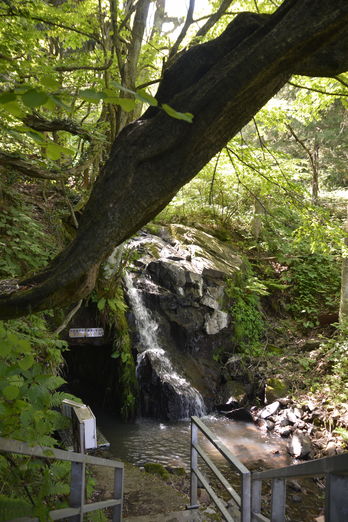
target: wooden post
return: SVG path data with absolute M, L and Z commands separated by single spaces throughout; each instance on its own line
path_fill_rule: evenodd
M 194 509 L 198 507 L 197 496 L 197 477 L 194 471 L 196 471 L 198 467 L 198 459 L 197 452 L 193 446 L 193 444 L 198 444 L 198 429 L 194 422 L 191 419 L 191 485 L 190 504 L 189 508 Z
M 348 521 L 348 475 L 340 475 L 332 473 L 329 473 L 326 478 L 325 520 L 327 522 L 344 522 Z
M 271 512 L 271 518 L 272 522 L 285 522 L 285 511 L 286 489 L 286 480 L 276 478 L 272 480 L 272 489 Z

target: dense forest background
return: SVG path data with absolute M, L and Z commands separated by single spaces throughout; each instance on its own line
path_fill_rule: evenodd
M 0 4 L 0 171 L 0 274 L 2 294 L 10 293 L 24 276 L 30 289 L 30 276 L 42 269 L 74 238 L 87 200 L 121 130 L 147 110 L 157 109 L 156 88 L 165 71 L 185 50 L 219 36 L 239 12 L 272 13 L 282 2 L 275 0 L 260 0 L 191 2 L 167 14 L 171 3 L 164 0 L 119 1 L 115 0 L 26 0 L 14 2 L 7 0 Z M 239 350 L 251 364 L 281 365 L 273 337 L 269 343 L 270 331 L 276 329 L 277 337 L 296 340 L 322 339 L 314 360 L 305 351 L 293 368 L 296 386 L 292 393 L 322 394 L 329 406 L 347 404 L 347 350 L 348 282 L 346 212 L 347 201 L 348 73 L 328 78 L 294 76 L 253 118 L 190 182 L 183 187 L 148 227 L 169 223 L 181 223 L 202 229 L 233 246 L 248 262 L 248 276 L 233 294 L 236 303 L 234 313 L 239 318 Z M 67 344 L 58 338 L 73 306 L 68 305 L 0 323 L 0 414 L 1 436 L 47 445 L 55 445 L 54 433 L 63 422 L 55 408 L 66 394 L 57 391 L 64 381 L 59 374 Z M 11 482 L 0 491 L 2 505 L 12 513 L 33 512 L 44 520 L 48 509 L 68 492 L 65 467 L 59 464 L 49 468 L 37 463 L 0 456 L 0 475 L 7 476 L 11 467 Z M 80 306 L 92 299 L 109 323 L 122 328 L 125 308 L 121 285 L 126 259 L 112 284 L 103 280 L 102 272 L 88 298 Z M 190 126 L 194 116 L 162 102 L 160 111 Z M 134 370 L 134 361 L 123 356 L 124 375 Z M 344 440 L 348 438 L 348 430 L 332 424 Z M 125 397 L 132 382 L 123 382 Z

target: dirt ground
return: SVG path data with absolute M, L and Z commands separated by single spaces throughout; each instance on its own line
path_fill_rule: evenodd
M 162 513 L 169 513 L 184 510 L 189 503 L 189 496 L 183 492 L 188 491 L 189 483 L 187 476 L 180 477 L 173 475 L 166 482 L 159 477 L 141 470 L 135 466 L 125 463 L 124 486 L 124 501 L 123 514 L 124 518 L 142 515 L 154 515 Z M 90 466 L 91 471 L 96 481 L 93 497 L 93 501 L 100 501 L 112 498 L 113 486 L 113 470 L 109 468 L 97 466 Z

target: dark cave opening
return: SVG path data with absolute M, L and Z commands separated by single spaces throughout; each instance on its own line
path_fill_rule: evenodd
M 117 360 L 111 357 L 112 353 L 112 344 L 88 339 L 69 344 L 69 348 L 64 353 L 65 364 L 63 368 L 62 375 L 67 382 L 64 386 L 64 390 L 78 397 L 94 411 L 106 411 L 118 414 L 121 408 L 119 388 L 118 384 L 119 380 L 119 365 Z

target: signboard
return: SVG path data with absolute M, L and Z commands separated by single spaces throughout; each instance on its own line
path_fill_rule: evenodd
M 69 329 L 69 337 L 72 338 L 78 338 L 93 337 L 91 338 L 99 337 L 103 337 L 104 335 L 104 329 L 102 328 L 73 328 Z

